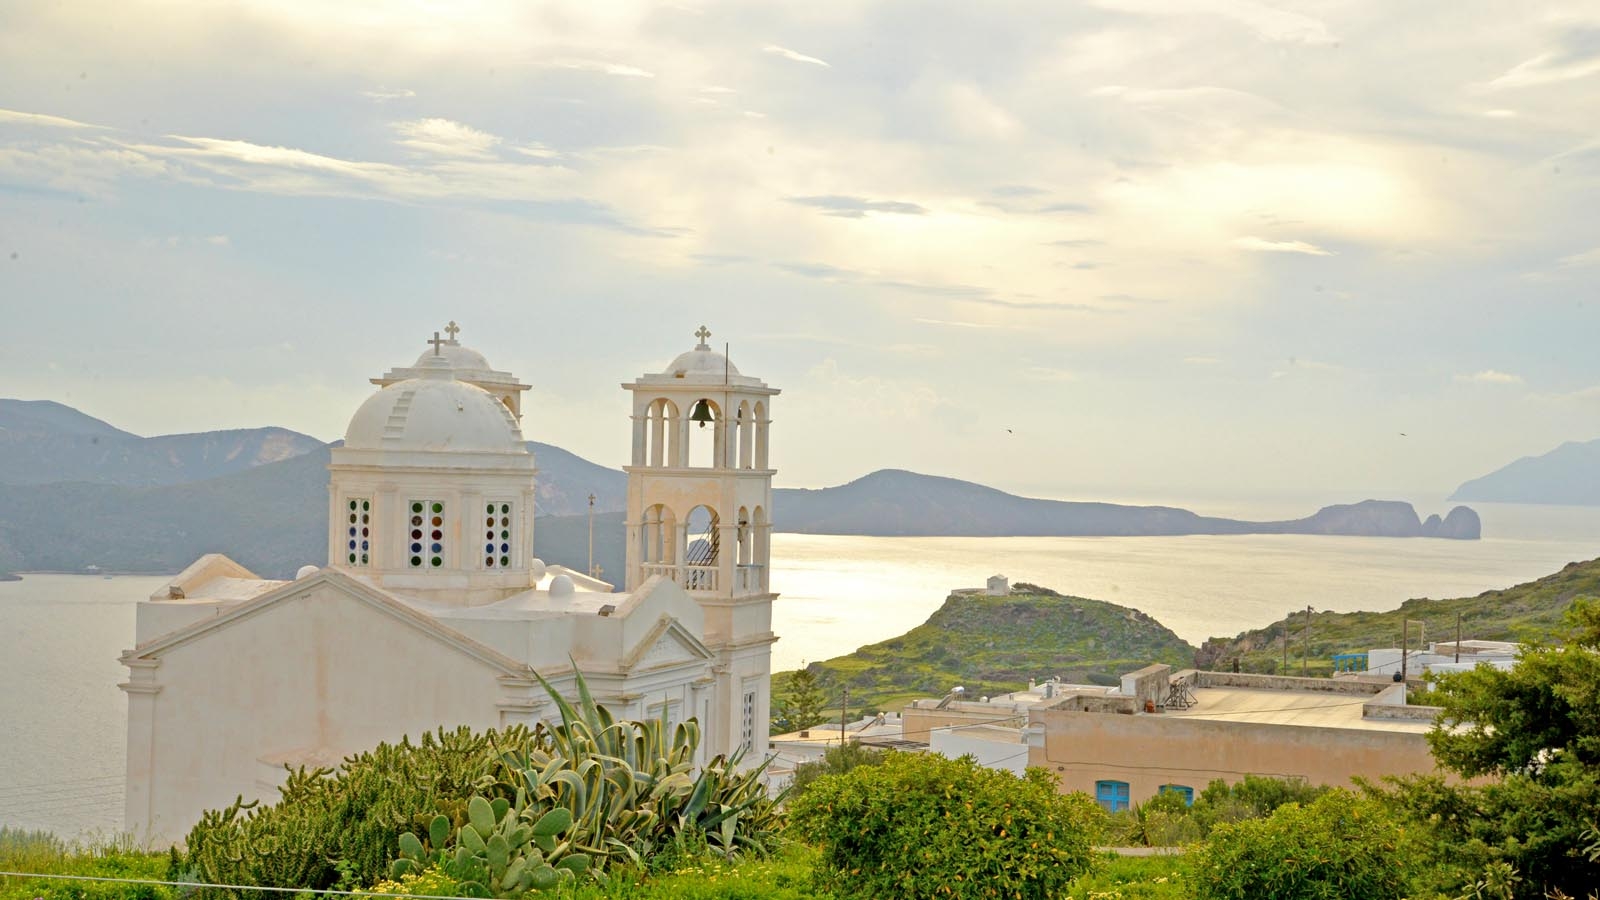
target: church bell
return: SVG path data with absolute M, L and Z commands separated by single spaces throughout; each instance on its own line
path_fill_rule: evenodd
M 691 411 L 690 420 L 698 423 L 699 427 L 704 428 L 707 423 L 715 421 L 707 399 L 698 399 Z

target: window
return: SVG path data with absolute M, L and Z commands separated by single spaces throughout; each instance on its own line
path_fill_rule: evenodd
M 1095 782 L 1095 792 L 1096 800 L 1107 812 L 1114 812 L 1129 809 L 1129 786 L 1127 782 L 1107 780 L 1100 780 Z
M 756 710 L 756 691 L 746 691 L 743 696 L 741 739 L 741 746 L 747 752 L 753 750 L 754 745 Z
M 370 550 L 373 539 L 371 532 L 371 498 L 356 497 L 348 499 L 348 508 L 347 563 L 352 566 L 368 566 L 370 561 Z
M 502 569 L 510 567 L 512 562 L 511 550 L 512 546 L 512 504 L 508 502 L 488 502 L 485 509 L 485 522 L 484 565 L 486 569 Z
M 1194 801 L 1194 791 L 1192 787 L 1180 785 L 1167 784 L 1159 787 L 1158 793 L 1163 794 L 1171 793 L 1181 795 L 1186 806 L 1192 806 Z
M 440 568 L 444 565 L 446 549 L 444 518 L 446 508 L 443 501 L 431 500 L 412 500 L 409 505 L 409 567 L 414 568 Z

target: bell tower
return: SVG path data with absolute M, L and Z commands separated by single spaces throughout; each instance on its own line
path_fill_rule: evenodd
M 698 714 L 713 753 L 732 752 L 744 747 L 747 761 L 756 764 L 766 756 L 770 700 L 771 603 L 769 576 L 772 488 L 768 449 L 771 402 L 780 391 L 742 373 L 707 343 L 711 333 L 703 325 L 695 334 L 699 342 L 658 374 L 647 374 L 622 387 L 632 393 L 632 458 L 628 473 L 626 589 L 631 592 L 656 575 L 675 582 L 700 604 L 705 614 L 704 644 L 719 655 L 712 701 Z

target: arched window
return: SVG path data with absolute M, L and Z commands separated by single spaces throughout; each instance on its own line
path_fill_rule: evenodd
M 1111 780 L 1097 780 L 1095 784 L 1095 796 L 1097 803 L 1108 812 L 1114 812 L 1129 809 L 1129 786 L 1127 782 Z
M 647 408 L 645 428 L 646 456 L 645 464 L 656 467 L 681 465 L 678 459 L 679 441 L 678 408 L 670 399 L 661 398 L 651 402 Z
M 1160 794 L 1176 794 L 1182 797 L 1186 806 L 1192 806 L 1194 801 L 1194 792 L 1193 788 L 1189 786 L 1170 784 L 1160 785 L 1158 792 Z

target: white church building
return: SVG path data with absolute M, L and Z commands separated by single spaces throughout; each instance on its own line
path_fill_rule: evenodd
M 743 750 L 752 765 L 767 754 L 772 602 L 768 566 L 772 494 L 767 442 L 774 389 L 738 371 L 697 332 L 699 343 L 661 371 L 622 385 L 632 397 L 632 453 L 628 472 L 626 591 L 579 572 L 544 563 L 535 555 L 535 461 L 520 432 L 522 383 L 458 342 L 454 323 L 413 364 L 372 380 L 379 387 L 356 411 L 330 462 L 328 565 L 303 567 L 293 581 L 264 580 L 222 554 L 203 556 L 137 608 L 135 646 L 122 655 L 128 700 L 126 828 L 154 842 L 179 842 L 205 809 L 225 806 L 239 796 L 273 801 L 289 766 L 333 766 L 352 753 L 444 726 L 482 729 L 554 719 L 556 712 L 535 671 L 569 697 L 580 672 L 599 701 L 621 718 L 699 719 L 704 756 Z

